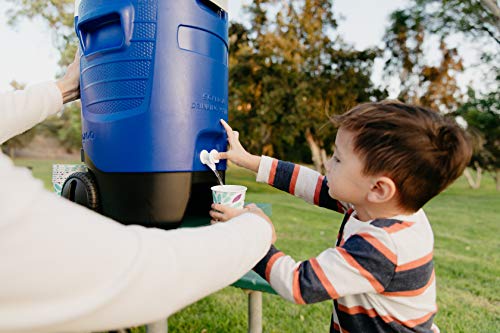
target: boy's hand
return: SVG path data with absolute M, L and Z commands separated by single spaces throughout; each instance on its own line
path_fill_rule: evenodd
M 250 212 L 255 214 L 261 217 L 267 221 L 271 225 L 272 229 L 272 244 L 274 244 L 277 238 L 274 226 L 272 222 L 268 216 L 259 208 L 254 204 L 250 204 L 244 207 L 243 209 L 239 208 L 233 208 L 229 207 L 219 204 L 212 204 L 212 210 L 210 211 L 210 215 L 212 219 L 210 223 L 212 224 L 220 222 L 225 222 L 229 220 L 246 212 Z
M 255 172 L 257 172 L 260 164 L 260 156 L 253 155 L 247 152 L 244 148 L 239 141 L 239 134 L 237 131 L 233 131 L 231 127 L 222 119 L 220 121 L 226 131 L 228 139 L 229 146 L 229 150 L 226 152 L 219 152 L 219 159 L 227 159 L 239 166 L 246 168 Z

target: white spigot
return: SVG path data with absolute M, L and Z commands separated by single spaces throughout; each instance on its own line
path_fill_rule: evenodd
M 216 162 L 217 163 L 220 161 L 218 155 L 219 154 L 217 150 L 213 149 L 209 152 L 206 150 L 202 150 L 200 154 L 200 159 L 201 163 L 207 165 L 211 170 L 215 170 L 216 166 Z

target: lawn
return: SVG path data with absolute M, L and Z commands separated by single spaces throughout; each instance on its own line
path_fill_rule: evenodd
M 437 278 L 439 311 L 435 319 L 442 332 L 456 333 L 463 332 L 482 332 L 487 333 L 500 331 L 500 266 L 498 253 L 500 249 L 500 193 L 495 190 L 493 180 L 485 176 L 481 190 L 470 190 L 463 177 L 443 193 L 426 205 L 425 210 L 433 226 L 435 237 L 435 261 Z M 311 258 L 333 244 L 342 218 L 339 214 L 309 205 L 300 200 L 262 184 L 255 184 L 253 173 L 231 166 L 227 173 L 227 184 L 242 184 L 248 186 L 247 202 L 263 202 L 272 204 L 272 217 L 278 236 L 276 246 L 298 260 Z M 169 332 L 245 332 L 247 328 L 247 295 L 240 289 L 228 287 L 182 310 L 169 318 Z M 331 302 L 302 306 L 292 304 L 274 295 L 263 294 L 263 318 L 264 332 L 328 332 L 332 306 Z M 43 179 L 46 188 L 50 188 L 51 161 L 18 160 L 16 164 L 32 166 L 35 177 Z

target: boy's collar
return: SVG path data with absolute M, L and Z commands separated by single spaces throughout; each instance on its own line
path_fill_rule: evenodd
M 350 214 L 349 219 L 353 219 L 361 223 L 369 223 L 375 220 L 380 219 L 390 219 L 403 221 L 416 222 L 419 220 L 421 215 L 424 214 L 423 209 L 421 209 L 416 212 L 409 214 L 401 214 L 393 216 L 386 217 L 380 218 L 374 218 L 370 220 L 366 221 L 361 221 L 357 216 L 357 212 L 355 208 L 353 208 L 355 207 L 351 208 L 352 212 Z

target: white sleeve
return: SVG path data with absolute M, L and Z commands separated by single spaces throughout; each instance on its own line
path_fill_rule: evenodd
M 0 154 L 0 318 L 0 332 L 49 332 L 104 331 L 115 328 L 134 326 L 162 319 L 191 303 L 234 282 L 248 271 L 265 255 L 271 244 L 271 227 L 266 221 L 254 214 L 247 213 L 229 222 L 207 227 L 166 231 L 135 226 L 124 226 L 44 190 L 40 181 L 33 179 L 28 170 L 14 167 L 7 157 Z
M 26 89 L 13 92 L 0 93 L 0 144 L 17 135 L 22 133 L 42 121 L 49 116 L 58 112 L 61 108 L 63 104 L 62 95 L 55 82 L 46 82 L 27 87 Z

